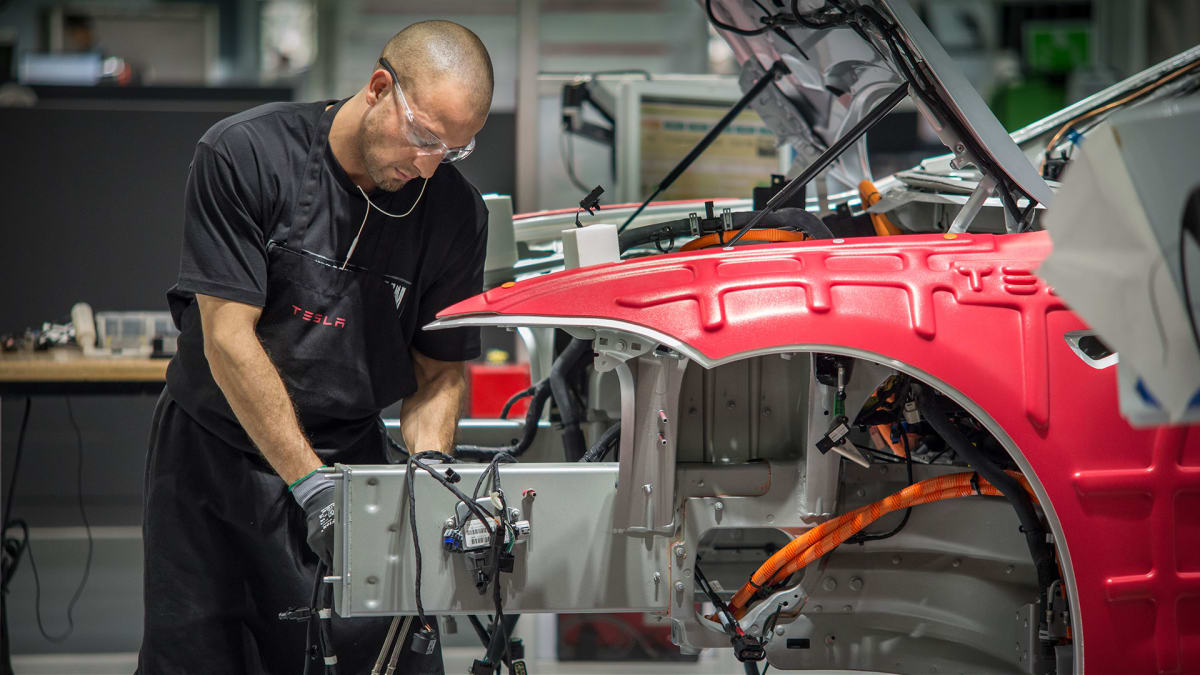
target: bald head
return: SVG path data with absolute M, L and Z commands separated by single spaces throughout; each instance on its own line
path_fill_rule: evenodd
M 481 117 L 486 116 L 491 104 L 494 86 L 493 68 L 487 49 L 479 38 L 471 30 L 450 21 L 431 20 L 412 24 L 394 36 L 386 45 L 381 53 L 395 68 L 401 80 L 401 86 L 452 85 L 467 94 L 471 105 Z

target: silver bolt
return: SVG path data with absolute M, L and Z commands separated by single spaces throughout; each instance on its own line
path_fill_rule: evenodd
M 681 560 L 685 557 L 686 553 L 685 547 L 681 544 L 676 544 L 673 548 L 673 553 L 676 558 Z
M 963 154 L 966 150 L 965 145 L 962 143 L 958 143 L 955 147 L 956 154 Z
M 898 565 L 901 563 L 902 559 L 900 555 L 893 555 L 891 559 L 891 563 L 894 565 Z
M 784 627 L 782 626 L 777 626 L 775 629 L 775 634 L 778 636 L 782 636 L 786 632 Z
M 851 591 L 860 591 L 863 587 L 864 583 L 862 578 L 858 577 L 852 577 L 849 581 L 848 585 Z
M 624 351 L 627 347 L 627 343 L 623 340 L 618 340 L 616 343 L 616 349 L 620 351 Z
M 683 592 L 685 588 L 685 584 L 681 581 L 677 581 L 674 585 L 675 591 L 679 592 Z
M 644 486 L 643 484 L 643 489 L 644 493 L 648 495 L 652 493 L 653 489 L 653 488 L 651 484 L 645 484 Z
M 723 503 L 719 501 L 717 501 L 713 503 L 713 505 L 714 511 L 718 512 L 718 513 L 722 511 L 724 507 L 723 508 Z
M 957 568 L 961 566 L 962 562 L 962 560 L 958 558 L 955 558 L 952 562 L 952 567 Z
M 657 571 L 653 573 L 652 578 L 653 583 L 657 585 L 661 580 L 661 573 Z
M 760 631 L 760 628 L 758 624 L 754 624 L 749 627 L 747 632 L 751 635 L 758 635 Z
M 1013 565 L 1008 565 L 1005 570 L 1005 574 L 1011 574 L 1014 572 L 1015 568 Z
M 452 518 L 447 518 L 444 522 L 444 527 L 449 528 L 453 528 L 457 525 L 455 519 L 451 517 Z
M 825 577 L 822 583 L 822 587 L 824 590 L 832 592 L 832 591 L 836 590 L 838 584 L 835 578 L 831 577 Z

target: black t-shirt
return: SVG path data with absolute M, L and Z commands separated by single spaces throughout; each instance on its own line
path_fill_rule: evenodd
M 315 166 L 305 166 L 323 113 L 331 101 L 312 103 L 272 103 L 223 119 L 204 134 L 197 146 L 186 188 L 184 238 L 178 282 L 167 294 L 172 313 L 180 332 L 179 351 L 168 368 L 167 385 L 173 396 L 196 419 L 229 442 L 248 448 L 249 442 L 205 367 L 201 368 L 203 342 L 195 293 L 263 307 L 273 292 L 268 283 L 268 242 L 294 218 L 300 200 L 311 200 L 314 211 L 307 240 L 314 253 L 339 262 L 345 259 L 369 206 L 327 146 Z M 431 358 L 457 362 L 479 356 L 479 329 L 421 330 L 442 308 L 481 292 L 487 233 L 487 212 L 479 193 L 452 165 L 441 165 L 428 182 L 415 209 L 407 218 L 393 219 L 371 209 L 350 262 L 370 260 L 385 228 L 403 228 L 382 272 L 409 282 L 402 320 L 407 344 L 395 344 L 397 350 L 412 348 Z M 383 211 L 402 213 L 410 209 L 422 186 L 419 178 L 393 194 L 378 189 L 368 196 Z M 404 397 L 416 389 L 412 372 L 394 374 L 412 383 Z M 302 423 L 320 415 L 320 411 L 299 410 Z M 306 169 L 318 171 L 316 182 L 304 183 Z M 314 426 L 336 428 L 337 424 L 304 424 L 311 437 Z M 314 446 L 327 439 L 313 438 Z

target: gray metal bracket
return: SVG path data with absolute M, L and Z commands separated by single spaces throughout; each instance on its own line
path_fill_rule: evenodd
M 655 354 L 639 356 L 634 363 L 636 372 L 625 361 L 616 367 L 621 389 L 622 415 L 617 500 L 614 511 L 614 531 L 630 534 L 672 535 L 676 528 L 674 517 L 675 468 L 679 393 L 688 360 L 662 356 Z
M 948 231 L 950 233 L 961 233 L 966 232 L 969 226 L 981 210 L 986 200 L 994 191 L 996 187 L 996 181 L 989 175 L 983 175 L 977 186 L 955 217 Z

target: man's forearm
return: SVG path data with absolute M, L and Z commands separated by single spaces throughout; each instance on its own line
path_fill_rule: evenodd
M 217 345 L 206 345 L 205 351 L 213 375 L 239 421 L 254 443 L 283 480 L 290 484 L 319 467 L 322 463 L 301 430 L 293 404 L 278 372 L 254 334 L 227 338 Z
M 434 450 L 452 454 L 457 421 L 466 387 L 463 362 L 440 362 L 414 353 L 414 362 L 418 386 L 417 392 L 404 400 L 400 415 L 402 435 L 409 450 L 415 452 Z

